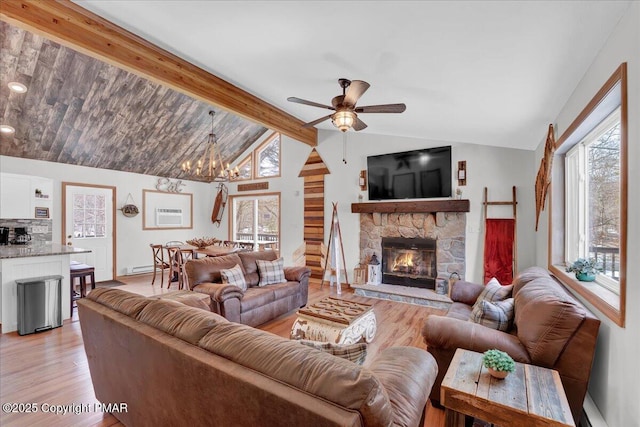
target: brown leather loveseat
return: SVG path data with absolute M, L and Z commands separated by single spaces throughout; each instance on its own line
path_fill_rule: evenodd
M 570 294 L 543 268 L 533 266 L 519 274 L 513 281 L 514 313 L 514 326 L 506 332 L 495 330 L 468 320 L 474 303 L 483 289 L 482 285 L 460 281 L 454 284 L 451 291 L 452 304 L 446 316 L 431 315 L 426 319 L 422 333 L 429 352 L 437 359 L 439 373 L 431 393 L 431 400 L 440 403 L 440 385 L 457 348 L 481 352 L 495 348 L 506 352 L 516 361 L 554 369 L 559 372 L 576 425 L 580 419 L 583 403 L 587 390 L 600 322 L 595 316 Z
M 82 334 L 90 372 L 97 399 L 104 403 L 127 403 L 127 411 L 112 414 L 127 426 L 323 426 L 420 426 L 429 392 L 436 376 L 437 363 L 426 351 L 413 347 L 391 347 L 382 351 L 364 367 L 344 359 L 252 327 L 231 322 L 216 314 L 166 299 L 148 298 L 119 289 L 98 288 L 78 303 Z
M 190 288 L 194 291 L 211 295 L 211 310 L 231 321 L 252 326 L 257 326 L 288 312 L 306 305 L 308 298 L 308 284 L 310 273 L 310 269 L 306 267 L 285 267 L 284 272 L 287 282 L 259 287 L 259 276 L 256 260 L 274 261 L 278 255 L 273 251 L 247 251 L 216 257 L 210 257 L 189 261 L 184 265 Z M 237 286 L 222 283 L 220 270 L 232 268 L 236 265 L 241 265 L 247 285 L 247 290 L 243 291 Z

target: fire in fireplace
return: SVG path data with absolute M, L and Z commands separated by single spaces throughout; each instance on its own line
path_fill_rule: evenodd
M 383 283 L 431 289 L 435 289 L 435 281 L 437 277 L 436 248 L 436 240 L 432 239 L 412 238 L 382 238 L 382 263 Z

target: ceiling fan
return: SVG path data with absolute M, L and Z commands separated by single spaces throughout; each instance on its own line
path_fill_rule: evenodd
M 403 113 L 406 109 L 405 103 L 394 104 L 374 105 L 370 106 L 356 107 L 357 100 L 367 91 L 370 86 L 367 82 L 359 80 L 350 80 L 342 78 L 337 80 L 344 93 L 335 97 L 331 101 L 332 106 L 322 104 L 295 97 L 290 97 L 286 99 L 291 102 L 323 108 L 336 111 L 333 113 L 303 125 L 303 127 L 312 127 L 330 118 L 332 122 L 340 131 L 345 132 L 350 128 L 359 131 L 364 129 L 368 126 L 358 118 L 358 113 Z

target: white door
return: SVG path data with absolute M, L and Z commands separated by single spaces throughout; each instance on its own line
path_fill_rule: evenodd
M 113 256 L 114 252 L 113 219 L 113 209 L 114 189 L 63 183 L 63 191 L 65 195 L 65 213 L 63 218 L 65 242 L 68 245 L 91 250 L 91 253 L 72 255 L 70 260 L 92 265 L 95 269 L 95 281 L 102 281 L 113 280 Z

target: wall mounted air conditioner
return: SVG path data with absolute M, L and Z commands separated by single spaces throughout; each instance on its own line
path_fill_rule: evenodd
M 156 226 L 163 227 L 182 226 L 183 222 L 183 209 L 179 208 L 170 209 L 164 208 L 156 208 Z

